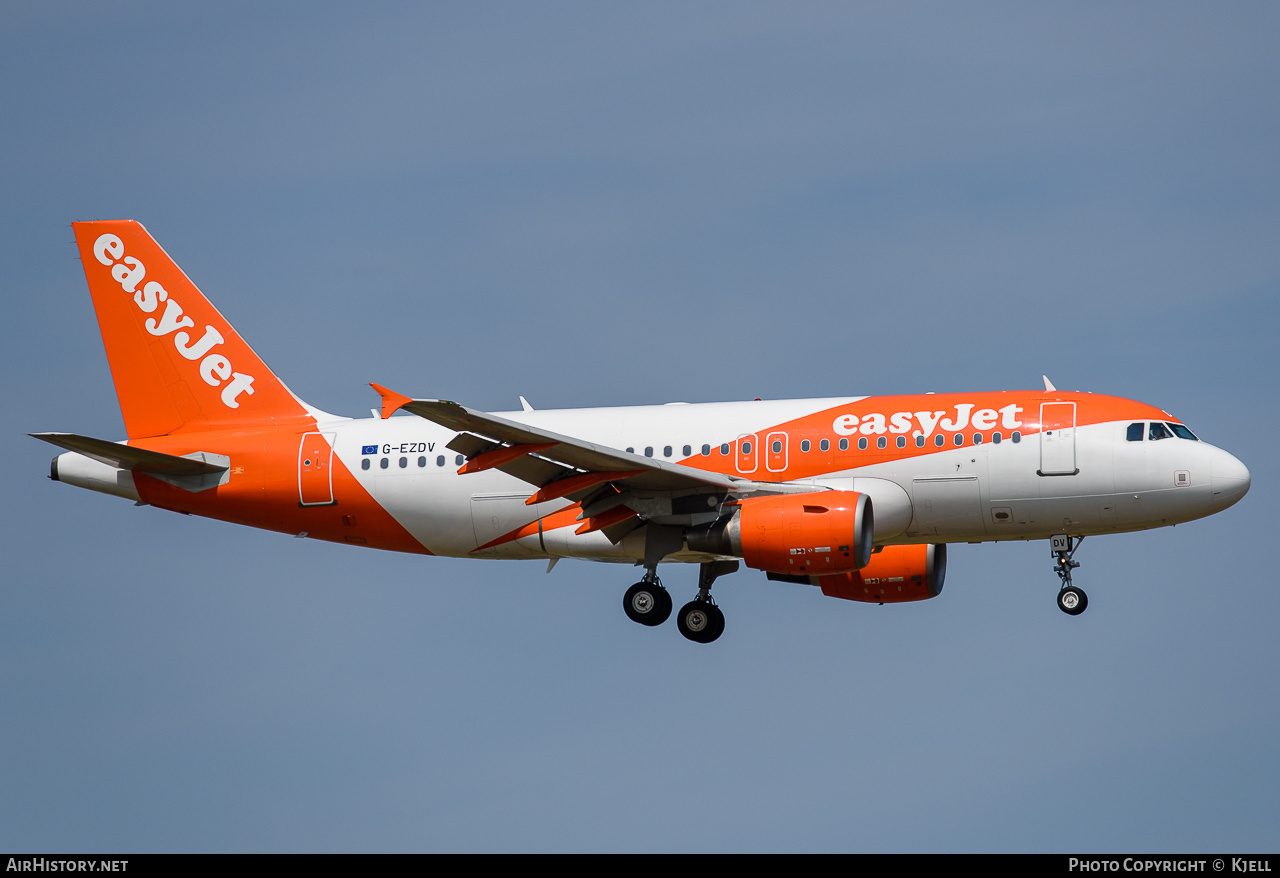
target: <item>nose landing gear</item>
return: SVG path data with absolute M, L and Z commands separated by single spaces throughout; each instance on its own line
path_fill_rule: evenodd
M 1063 612 L 1073 616 L 1083 613 L 1089 604 L 1086 592 L 1072 584 L 1072 570 L 1079 567 L 1080 563 L 1073 560 L 1073 556 L 1083 542 L 1084 537 L 1074 538 L 1068 535 L 1063 534 L 1051 536 L 1051 551 L 1056 557 L 1054 569 L 1062 584 L 1057 599 L 1058 606 Z

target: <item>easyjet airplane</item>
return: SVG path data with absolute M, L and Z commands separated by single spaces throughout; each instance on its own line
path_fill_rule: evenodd
M 142 226 L 132 220 L 73 223 L 129 439 L 118 443 L 67 433 L 32 434 L 67 450 L 52 461 L 51 478 L 161 508 L 319 539 L 381 549 L 461 557 L 550 560 L 580 558 L 640 565 L 644 576 L 624 593 L 624 611 L 641 625 L 659 625 L 671 615 L 672 600 L 656 573 L 663 560 L 700 564 L 697 595 L 676 614 L 679 631 L 694 642 L 711 642 L 723 632 L 724 616 L 709 594 L 714 580 L 746 564 L 777 580 L 816 585 L 828 596 L 883 604 L 936 597 L 943 587 L 947 542 L 1049 539 L 1059 580 L 1058 607 L 1072 616 L 1086 609 L 1086 594 L 1071 582 L 1075 551 L 1085 536 L 1173 525 L 1213 514 L 1236 503 L 1250 488 L 1249 472 L 1235 457 L 1198 439 L 1180 420 L 1158 408 L 1118 397 L 1057 391 L 1046 377 L 1044 390 L 692 404 L 568 410 L 533 410 L 488 414 L 445 400 L 411 398 L 374 384 L 382 399 L 380 418 L 353 419 L 326 414 L 292 395 Z

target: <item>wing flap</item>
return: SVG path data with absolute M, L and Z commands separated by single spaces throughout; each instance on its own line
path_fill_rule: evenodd
M 638 516 L 633 516 L 611 525 L 601 528 L 600 532 L 615 545 L 630 533 L 645 524 Z
M 533 455 L 527 455 L 499 465 L 497 469 L 533 485 L 540 487 L 554 482 L 567 475 L 573 475 L 575 471 L 559 463 L 549 461 Z

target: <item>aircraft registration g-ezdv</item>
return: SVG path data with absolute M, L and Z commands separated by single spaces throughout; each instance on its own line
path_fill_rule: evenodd
M 626 615 L 643 625 L 660 625 L 672 612 L 672 600 L 657 574 L 660 561 L 699 563 L 698 592 L 676 615 L 680 633 L 698 643 L 717 639 L 725 618 L 710 596 L 713 581 L 745 564 L 775 580 L 816 585 L 828 596 L 882 604 L 934 598 L 943 588 L 948 542 L 1049 539 L 1061 585 L 1057 604 L 1069 615 L 1084 611 L 1087 596 L 1071 582 L 1075 550 L 1085 536 L 1173 525 L 1209 515 L 1236 503 L 1250 488 L 1250 473 L 1233 455 L 1200 440 L 1175 417 L 1151 405 L 1104 395 L 1058 392 L 1046 378 L 1044 390 L 669 405 L 486 413 L 438 399 L 414 399 L 373 384 L 382 398 L 381 417 L 353 419 L 326 414 L 294 396 L 143 228 L 133 220 L 73 223 L 129 439 L 119 443 L 67 433 L 32 434 L 67 450 L 52 462 L 52 479 L 166 509 L 307 537 L 387 550 L 473 558 L 613 561 L 641 566 L 645 574 L 624 593 Z

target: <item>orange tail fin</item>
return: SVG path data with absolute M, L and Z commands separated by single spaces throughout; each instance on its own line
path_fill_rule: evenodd
M 131 220 L 72 223 L 129 438 L 157 436 L 182 431 L 209 430 L 249 423 L 277 423 L 308 415 L 308 409 L 279 380 L 140 224 Z

